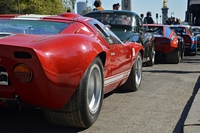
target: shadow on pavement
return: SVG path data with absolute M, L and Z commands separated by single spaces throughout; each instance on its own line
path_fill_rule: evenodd
M 83 129 L 75 128 L 70 128 L 66 127 L 58 126 L 48 123 L 43 115 L 42 110 L 39 108 L 35 108 L 24 105 L 23 106 L 20 113 L 17 104 L 11 103 L 10 106 L 6 107 L 1 107 L 0 105 L 0 124 L 0 133 L 76 133 L 82 131 L 83 131 Z
M 180 118 L 176 125 L 175 129 L 174 129 L 173 133 L 183 133 L 183 131 L 184 123 L 187 117 L 192 104 L 196 95 L 197 94 L 200 87 L 200 77 L 198 78 L 193 91 L 192 95 L 185 106 L 182 113 Z
M 143 72 L 147 72 L 158 73 L 169 73 L 182 74 L 195 73 L 200 73 L 200 71 L 186 71 L 172 70 L 143 70 Z

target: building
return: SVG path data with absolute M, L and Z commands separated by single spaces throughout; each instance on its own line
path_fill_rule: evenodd
M 186 14 L 186 22 L 192 23 L 193 24 L 197 26 L 200 26 L 200 12 L 199 14 L 200 10 L 200 0 L 188 0 L 188 2 Z
M 87 9 L 87 2 L 77 2 L 77 13 L 82 15 L 82 11 Z

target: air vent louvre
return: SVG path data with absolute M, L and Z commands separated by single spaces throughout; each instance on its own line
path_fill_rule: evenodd
M 30 53 L 24 52 L 14 52 L 14 57 L 17 58 L 28 59 L 32 58 L 32 55 Z

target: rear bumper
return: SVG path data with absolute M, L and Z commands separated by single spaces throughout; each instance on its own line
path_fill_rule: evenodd
M 196 47 L 196 44 L 185 43 L 185 52 L 195 52 L 198 45 Z

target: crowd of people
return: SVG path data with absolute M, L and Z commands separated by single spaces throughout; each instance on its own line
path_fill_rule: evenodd
M 174 25 L 181 24 L 181 20 L 177 18 L 175 20 L 175 17 L 170 17 L 166 20 L 166 24 L 169 25 Z

